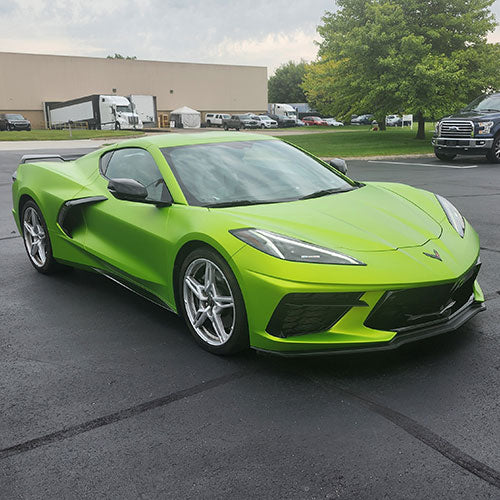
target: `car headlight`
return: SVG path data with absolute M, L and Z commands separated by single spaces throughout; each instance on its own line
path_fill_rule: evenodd
M 441 205 L 450 223 L 457 232 L 462 238 L 464 237 L 465 225 L 465 221 L 463 217 L 455 206 L 449 201 L 445 198 L 441 196 L 436 194 L 435 196 Z
M 435 126 L 435 130 L 434 131 L 435 135 L 438 135 L 439 134 L 439 130 L 440 122 L 438 122 L 440 121 L 436 122 Z
M 300 240 L 282 235 L 269 231 L 253 228 L 245 228 L 228 231 L 232 234 L 249 245 L 267 254 L 283 260 L 298 262 L 344 265 L 367 265 L 362 262 L 354 258 L 339 252 Z
M 492 127 L 494 123 L 493 121 L 487 121 L 485 122 L 478 122 L 478 128 L 479 126 L 478 134 L 484 135 L 485 134 L 489 134 Z

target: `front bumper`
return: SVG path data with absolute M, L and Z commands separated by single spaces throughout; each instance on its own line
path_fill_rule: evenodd
M 17 131 L 26 130 L 31 130 L 31 124 L 23 124 L 9 123 L 8 126 L 11 130 L 19 130 Z
M 467 224 L 464 241 L 453 231 L 447 231 L 438 239 L 431 240 L 422 246 L 383 252 L 356 253 L 355 257 L 367 262 L 368 266 L 334 266 L 286 262 L 261 253 L 246 245 L 233 256 L 237 278 L 241 288 L 246 306 L 251 345 L 254 349 L 291 355 L 303 352 L 323 352 L 365 349 L 396 345 L 454 329 L 471 317 L 470 311 L 479 312 L 484 297 L 474 275 L 469 284 L 468 292 L 457 301 L 457 305 L 448 307 L 448 297 L 443 305 L 443 316 L 435 315 L 435 309 L 418 308 L 412 310 L 411 303 L 426 297 L 425 287 L 437 287 L 439 292 L 471 275 L 479 255 L 479 241 L 473 229 Z M 397 316 L 395 321 L 367 321 L 370 315 L 390 291 L 423 290 L 423 295 L 410 296 L 410 308 L 405 308 L 405 301 L 397 301 L 395 306 L 409 316 L 422 315 L 418 321 L 401 322 Z M 423 256 L 423 252 L 432 253 L 436 248 L 443 261 Z M 463 310 L 458 311 L 471 297 L 476 306 L 470 304 Z M 287 306 L 286 314 L 278 314 L 283 305 Z M 328 307 L 329 311 L 325 314 L 320 307 Z M 321 294 L 326 300 L 316 301 Z
M 432 137 L 432 145 L 439 150 L 440 149 L 459 149 L 472 150 L 491 149 L 493 142 L 494 138 L 454 138 Z
M 428 325 L 409 331 L 397 332 L 395 336 L 389 341 L 373 343 L 362 343 L 340 346 L 331 350 L 307 350 L 285 351 L 274 351 L 265 349 L 255 348 L 258 351 L 283 357 L 294 357 L 326 355 L 351 354 L 355 353 L 366 352 L 388 351 L 396 349 L 406 344 L 426 339 L 457 330 L 459 328 L 474 316 L 486 309 L 485 305 L 478 301 L 471 299 L 466 305 L 456 312 L 445 321 L 438 324 Z

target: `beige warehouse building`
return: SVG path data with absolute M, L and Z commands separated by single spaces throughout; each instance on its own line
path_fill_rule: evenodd
M 183 106 L 188 106 L 202 112 L 203 117 L 207 112 L 267 112 L 267 67 L 129 60 L 49 55 L 43 55 L 0 52 L 0 112 L 14 112 L 21 113 L 32 122 L 34 128 L 45 128 L 44 102 L 64 101 L 92 94 L 123 95 L 141 94 L 156 96 L 159 123 L 168 123 L 168 112 Z

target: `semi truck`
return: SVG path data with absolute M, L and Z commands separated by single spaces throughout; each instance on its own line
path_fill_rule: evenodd
M 296 121 L 298 116 L 297 115 L 297 111 L 294 107 L 289 104 L 279 103 L 268 103 L 268 112 L 273 115 L 286 117 L 291 118 Z
M 45 102 L 46 123 L 48 128 L 60 128 L 68 124 L 80 124 L 85 126 L 90 129 L 110 130 L 129 129 L 143 129 L 143 124 L 130 101 L 125 96 L 109 95 L 99 95 L 95 94 L 63 102 Z

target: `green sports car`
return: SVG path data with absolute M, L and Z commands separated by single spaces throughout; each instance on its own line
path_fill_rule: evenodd
M 478 235 L 451 203 L 439 195 L 398 183 L 358 182 L 347 178 L 340 162 L 326 163 L 308 153 L 275 138 L 260 135 L 221 133 L 171 134 L 135 139 L 115 144 L 68 162 L 56 155 L 25 155 L 13 177 L 13 213 L 31 262 L 37 271 L 47 274 L 73 266 L 95 271 L 160 305 L 183 316 L 195 340 L 205 349 L 218 354 L 229 354 L 247 348 L 287 355 L 390 349 L 407 342 L 454 330 L 484 308 L 484 298 L 476 278 L 480 267 Z

